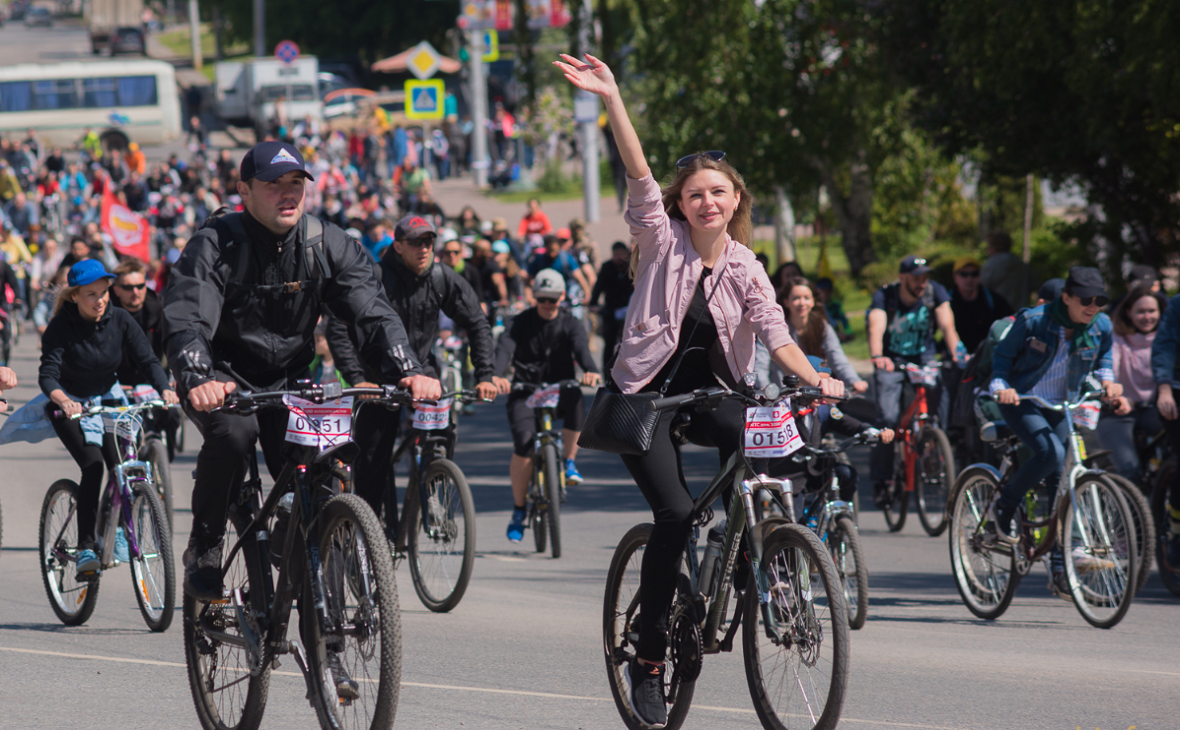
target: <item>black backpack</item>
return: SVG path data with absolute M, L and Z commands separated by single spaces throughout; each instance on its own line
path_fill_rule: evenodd
M 305 234 L 303 248 L 308 279 L 276 285 L 251 285 L 252 289 L 265 292 L 276 291 L 295 293 L 314 286 L 317 303 L 322 303 L 324 282 L 330 271 L 324 249 L 324 224 L 319 218 L 304 214 Z M 211 227 L 218 233 L 218 242 L 223 259 L 236 249 L 237 253 L 237 262 L 230 282 L 236 287 L 246 286 L 246 274 L 250 261 L 248 245 L 250 238 L 242 219 L 242 214 L 230 212 L 228 207 L 223 206 L 206 218 L 200 229 Z

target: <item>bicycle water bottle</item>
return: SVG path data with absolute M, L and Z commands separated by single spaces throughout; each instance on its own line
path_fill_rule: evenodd
M 699 585 L 699 591 L 702 596 L 709 596 L 719 568 L 718 562 L 722 549 L 725 534 L 727 530 L 727 521 L 723 520 L 708 530 L 706 550 L 702 560 Z

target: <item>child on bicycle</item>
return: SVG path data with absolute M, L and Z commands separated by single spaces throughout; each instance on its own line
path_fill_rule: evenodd
M 1110 319 L 1100 310 L 1110 302 L 1101 273 L 1095 268 L 1076 266 L 1070 269 L 1061 298 L 1021 311 L 994 351 L 990 392 L 998 403 L 1007 425 L 1033 453 L 1004 486 L 994 506 L 994 526 L 999 539 L 1014 544 L 1020 540 L 1013 518 L 1023 497 L 1044 480 L 1050 489 L 1056 487 L 1065 459 L 1068 429 L 1063 412 L 1044 411 L 1029 400 L 1022 402 L 1019 394 L 1032 394 L 1054 404 L 1076 399 L 1090 375 L 1100 380 L 1107 399 L 1119 398 L 1123 387 L 1114 381 L 1111 352 L 1113 339 Z M 1070 596 L 1061 550 L 1055 547 L 1051 560 L 1053 589 L 1064 597 Z
M 39 384 L 50 402 L 45 405 L 46 414 L 59 438 L 83 472 L 76 495 L 79 549 L 76 558 L 76 569 L 80 580 L 97 576 L 101 568 L 97 552 L 96 521 L 105 463 L 111 470 L 118 463 L 118 456 L 113 433 L 107 432 L 102 416 L 86 416 L 75 420 L 85 407 L 99 404 L 103 398 L 124 402 L 124 394 L 116 376 L 125 352 L 129 353 L 167 404 L 176 405 L 178 400 L 141 327 L 124 309 L 110 306 L 109 287 L 115 276 L 106 272 L 100 261 L 87 259 L 71 266 L 66 287 L 59 292 L 54 314 L 43 336 Z

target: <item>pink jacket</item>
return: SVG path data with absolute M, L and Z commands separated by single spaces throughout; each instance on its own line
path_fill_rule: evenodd
M 626 218 L 639 249 L 639 263 L 635 286 L 621 337 L 620 352 L 611 374 L 623 393 L 635 393 L 642 389 L 671 358 L 677 347 L 681 324 L 703 273 L 703 265 L 691 242 L 688 223 L 671 219 L 663 209 L 661 190 L 651 174 L 637 181 L 628 177 L 629 203 Z M 714 266 L 714 275 L 706 280 L 705 293 L 709 300 L 709 309 L 717 327 L 720 344 L 735 381 L 754 370 L 755 336 L 761 337 L 771 352 L 793 342 L 782 309 L 775 301 L 774 291 L 766 272 L 751 250 L 727 236 L 727 247 Z M 721 288 L 713 295 L 714 285 Z

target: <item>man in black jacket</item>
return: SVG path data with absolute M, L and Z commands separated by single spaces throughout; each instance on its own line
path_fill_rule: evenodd
M 113 287 L 112 304 L 127 311 L 143 330 L 157 359 L 164 362 L 163 338 L 164 334 L 163 319 L 163 306 L 157 294 L 146 286 L 146 267 L 138 259 L 129 259 L 119 265 L 113 272 L 116 278 Z M 124 386 L 150 383 L 148 377 L 140 371 L 137 360 L 126 353 L 117 373 L 119 382 Z
M 175 266 L 164 308 L 166 349 L 185 409 L 205 437 L 198 459 L 192 506 L 193 528 L 185 557 L 185 590 L 198 599 L 221 598 L 221 547 L 228 505 L 244 478 L 256 438 L 260 440 L 272 476 L 279 473 L 287 413 L 265 412 L 252 417 L 209 412 L 223 404 L 226 395 L 239 387 L 260 390 L 283 389 L 310 376 L 309 366 L 314 357 L 314 331 L 324 306 L 337 317 L 356 324 L 363 357 L 387 379 L 411 390 L 415 398 L 436 398 L 442 393 L 439 381 L 425 376 L 409 345 L 404 328 L 385 297 L 360 245 L 338 228 L 304 215 L 305 179 L 310 179 L 299 151 L 290 144 L 270 141 L 255 146 L 243 159 L 237 191 L 245 206 L 245 213 L 225 215 L 195 233 Z
M 467 333 L 477 390 L 483 400 L 492 401 L 498 393 L 508 393 L 509 381 L 494 376 L 491 328 L 470 285 L 449 267 L 435 263 L 433 248 L 437 233 L 429 219 L 410 214 L 397 223 L 392 244 L 375 267 L 386 294 L 406 329 L 412 351 L 429 375 L 436 378 L 439 369 L 432 350 L 438 337 L 440 311 Z M 355 491 L 378 511 L 392 466 L 392 455 L 400 424 L 400 414 L 383 407 L 361 406 L 353 430 L 353 440 L 362 448 L 353 465 Z M 356 328 L 334 319 L 329 323 L 327 335 L 336 365 L 347 381 L 364 385 L 386 382 L 384 377 L 355 352 Z M 387 534 L 393 539 L 397 522 L 396 505 L 391 499 L 386 520 Z
M 618 342 L 634 287 L 630 274 L 630 250 L 626 243 L 617 240 L 612 247 L 612 258 L 602 264 L 588 302 L 593 307 L 598 306 L 599 298 L 603 296 L 603 302 L 599 311 L 601 323 L 601 333 L 604 342 L 603 355 L 604 371 L 614 354 L 615 348 Z

